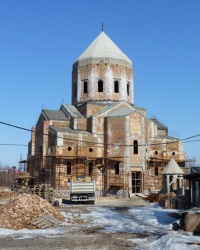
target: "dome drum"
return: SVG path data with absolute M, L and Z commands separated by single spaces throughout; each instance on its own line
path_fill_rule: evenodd
M 93 101 L 119 101 L 124 100 L 129 103 L 133 104 L 133 77 L 132 62 L 112 41 L 103 31 L 92 43 L 81 55 L 76 61 L 73 65 L 72 80 L 72 104 L 76 105 L 82 102 Z
M 132 63 L 130 63 L 130 62 L 123 59 L 112 58 L 108 57 L 102 57 L 96 58 L 90 57 L 92 58 L 87 58 L 76 61 L 73 65 L 73 69 L 77 69 L 79 67 L 92 64 L 102 64 L 106 63 L 109 64 L 122 65 L 128 68 L 132 69 Z

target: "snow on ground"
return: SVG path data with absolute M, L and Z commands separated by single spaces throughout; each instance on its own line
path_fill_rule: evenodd
M 4 238 L 10 236 L 13 238 L 18 239 L 26 239 L 36 237 L 51 237 L 51 238 L 55 236 L 56 238 L 59 234 L 61 236 L 65 234 L 66 234 L 66 230 L 59 228 L 54 227 L 56 228 L 44 229 L 36 229 L 32 230 L 28 229 L 14 230 L 10 229 L 0 228 L 0 238 Z
M 95 219 L 93 222 L 93 224 L 103 227 L 102 231 L 111 232 L 115 232 L 136 233 L 144 233 L 148 232 L 155 233 L 159 231 L 163 231 L 165 232 L 172 229 L 171 223 L 178 220 L 173 218 L 168 214 L 178 211 L 176 210 L 171 210 L 163 209 L 157 205 L 149 205 L 144 207 L 134 207 L 130 208 L 128 213 L 125 213 L 117 211 L 113 208 L 107 208 L 103 207 L 97 208 L 91 208 L 90 216 Z
M 71 213 L 65 214 L 66 218 L 72 218 L 75 216 L 81 216 L 82 219 L 87 221 L 87 226 L 89 227 L 94 226 L 98 226 L 102 228 L 101 231 L 106 233 L 111 232 L 138 233 L 149 233 L 151 236 L 140 239 L 141 237 L 130 239 L 138 245 L 138 249 L 153 250 L 176 250 L 181 248 L 181 250 L 187 249 L 200 249 L 199 245 L 189 245 L 185 243 L 200 242 L 200 236 L 194 236 L 193 233 L 172 231 L 172 222 L 177 221 L 168 214 L 176 212 L 178 210 L 164 209 L 155 204 L 150 204 L 144 207 L 130 207 L 127 212 L 127 209 L 110 207 L 98 207 L 92 206 L 88 209 L 91 211 L 87 214 L 75 215 Z M 40 229 L 30 230 L 26 229 L 20 230 L 0 229 L 0 238 L 10 236 L 16 239 L 39 237 L 61 237 L 65 235 L 68 227 L 79 227 L 86 226 L 85 224 L 76 225 L 65 222 L 60 226 L 48 229 Z
M 128 214 L 119 213 L 119 212 L 112 208 L 107 208 L 103 207 L 99 208 L 91 208 L 90 216 L 92 216 L 93 222 L 90 224 L 101 226 L 103 231 L 108 232 L 140 233 L 152 233 L 151 237 L 140 239 L 142 238 L 135 238 L 131 240 L 138 244 L 138 249 L 153 250 L 176 250 L 181 248 L 181 250 L 187 249 L 200 249 L 199 245 L 189 245 L 185 243 L 200 242 L 200 236 L 193 236 L 193 234 L 188 232 L 182 232 L 172 231 L 172 222 L 179 222 L 179 220 L 173 218 L 168 214 L 178 212 L 174 209 L 164 209 L 156 204 L 151 204 L 144 207 L 134 207 L 130 208 Z

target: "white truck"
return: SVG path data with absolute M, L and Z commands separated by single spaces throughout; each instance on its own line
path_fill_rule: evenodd
M 77 201 L 83 202 L 87 202 L 93 204 L 95 203 L 95 182 L 91 180 L 91 178 L 87 176 L 73 176 L 71 180 L 70 187 L 70 201 L 73 202 L 79 202 Z

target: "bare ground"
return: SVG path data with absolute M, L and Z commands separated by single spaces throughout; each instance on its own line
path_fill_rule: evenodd
M 129 239 L 138 238 L 144 238 L 149 237 L 149 233 L 143 234 L 126 233 L 116 232 L 102 232 L 100 227 L 94 226 L 89 227 L 86 220 L 81 226 L 81 228 L 78 224 L 74 224 L 69 227 L 60 225 L 67 232 L 62 235 L 52 235 L 52 237 L 45 237 L 41 236 L 30 238 L 18 238 L 10 236 L 4 238 L 0 238 L 0 249 L 4 250 L 5 249 L 15 250 L 24 249 L 30 250 L 35 249 L 52 249 L 59 250 L 57 249 L 90 250 L 122 250 L 139 249 L 136 244 Z M 97 199 L 95 205 L 85 204 L 78 204 L 72 205 L 67 201 L 62 205 L 60 207 L 61 211 L 68 213 L 79 214 L 84 213 L 90 213 L 90 207 L 103 207 L 101 206 L 111 207 L 119 213 L 127 213 L 129 207 L 136 206 L 143 206 L 149 203 L 144 201 L 140 198 L 126 199 L 101 198 Z

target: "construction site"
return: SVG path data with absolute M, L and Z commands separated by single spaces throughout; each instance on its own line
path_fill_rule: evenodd
M 164 168 L 173 157 L 183 170 L 185 166 L 185 155 L 182 141 L 178 138 L 173 137 L 168 134 L 168 127 L 155 118 L 147 118 L 146 109 L 134 105 L 134 74 L 131 60 L 126 56 L 102 30 L 102 31 L 72 65 L 72 104 L 62 104 L 59 110 L 42 109 L 36 126 L 32 127 L 31 139 L 29 143 L 28 155 L 26 163 L 26 168 L 32 178 L 32 182 L 37 185 L 42 184 L 49 184 L 60 192 L 65 197 L 69 197 L 71 180 L 80 176 L 90 177 L 95 183 L 95 197 L 110 196 L 121 198 L 130 197 L 137 193 L 159 192 L 162 188 L 162 172 Z
M 43 157 L 39 154 L 33 160 L 29 159 L 27 169 L 27 170 L 32 178 L 31 180 L 34 185 L 45 184 L 49 184 L 60 192 L 63 197 L 69 197 L 70 187 L 70 183 L 74 176 L 88 176 L 95 181 L 96 189 L 96 194 L 98 197 L 105 196 L 112 196 L 120 198 L 131 197 L 132 194 L 139 193 L 147 193 L 151 192 L 158 193 L 162 188 L 162 171 L 168 163 L 170 159 L 158 159 L 156 156 L 148 159 L 145 164 L 146 168 L 142 171 L 135 170 L 127 173 L 125 166 L 126 161 L 123 157 L 103 158 L 96 158 L 81 156 L 79 152 L 79 156 L 62 156 L 50 155 Z M 185 160 L 177 162 L 179 165 L 185 172 Z M 87 151 L 82 148 L 82 151 Z

